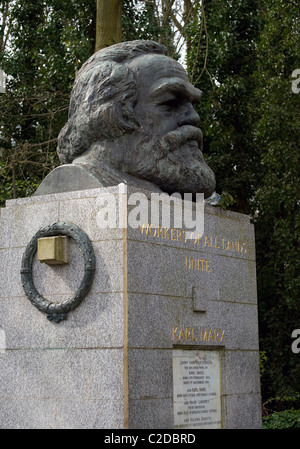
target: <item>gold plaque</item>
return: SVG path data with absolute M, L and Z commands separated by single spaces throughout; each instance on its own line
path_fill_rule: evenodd
M 50 237 L 39 238 L 37 244 L 37 253 L 38 259 L 41 263 L 45 263 L 51 265 L 68 264 L 68 257 L 67 236 L 54 236 Z

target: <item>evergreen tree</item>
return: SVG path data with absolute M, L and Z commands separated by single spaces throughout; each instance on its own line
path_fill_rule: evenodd
M 275 1 L 267 0 L 261 3 L 264 19 L 264 26 L 258 44 L 258 63 L 255 78 L 257 103 L 258 107 L 256 111 L 257 118 L 255 144 L 260 149 L 261 159 L 261 173 L 259 185 L 255 196 L 257 213 L 255 218 L 257 247 L 257 265 L 261 346 L 266 352 L 268 360 L 263 378 L 263 393 L 265 397 L 290 396 L 300 392 L 300 357 L 291 351 L 291 335 L 294 329 L 300 327 L 300 259 L 299 255 L 300 239 L 299 184 L 300 150 L 300 95 L 292 91 L 292 72 L 300 67 L 299 51 L 300 45 L 300 8 L 295 2 Z
M 258 7 L 258 1 L 254 0 L 219 1 L 215 0 L 197 1 L 197 19 L 191 23 L 187 29 L 187 36 L 190 50 L 187 55 L 188 70 L 192 82 L 203 91 L 203 99 L 198 108 L 201 120 L 201 126 L 204 136 L 204 153 L 209 164 L 216 173 L 218 193 L 227 192 L 234 200 L 233 210 L 244 213 L 251 213 L 251 203 L 257 183 L 254 166 L 257 170 L 259 159 L 258 150 L 253 143 L 253 119 L 251 111 L 256 100 L 253 93 L 255 88 L 253 77 L 257 61 L 256 44 L 261 24 Z
M 6 86 L 6 94 L 0 95 L 0 175 L 1 179 L 0 196 L 2 203 L 6 198 L 31 195 L 46 174 L 58 164 L 56 152 L 56 138 L 67 117 L 69 97 L 77 68 L 93 53 L 95 30 L 95 4 L 93 0 L 89 0 L 83 3 L 79 1 L 43 0 L 30 1 L 19 0 L 10 2 L 9 18 L 10 22 L 10 41 L 5 52 L 0 53 L 0 65 L 7 75 Z
M 197 16 L 186 29 L 188 44 L 187 64 L 191 80 L 203 91 L 203 100 L 198 109 L 202 121 L 201 125 L 204 135 L 204 149 L 205 157 L 216 173 L 218 193 L 227 192 L 227 199 L 232 197 L 234 201 L 231 209 L 251 215 L 256 228 L 258 294 L 261 350 L 265 352 L 267 361 L 262 379 L 262 391 L 264 399 L 277 396 L 290 397 L 299 394 L 300 358 L 291 351 L 291 335 L 293 330 L 299 327 L 299 286 L 300 282 L 299 271 L 299 153 L 300 135 L 299 106 L 300 96 L 292 91 L 292 72 L 300 67 L 299 52 L 300 43 L 299 20 L 299 7 L 294 1 L 270 0 L 261 1 L 251 0 L 224 1 L 206 0 L 197 2 Z

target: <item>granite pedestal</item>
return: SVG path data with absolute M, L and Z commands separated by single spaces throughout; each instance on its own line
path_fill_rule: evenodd
M 139 224 L 138 228 L 101 228 L 101 211 L 107 195 L 115 197 L 117 206 L 126 198 L 117 187 L 55 194 L 7 201 L 6 206 L 0 210 L 0 324 L 3 346 L 0 353 L 0 428 L 104 428 L 108 429 L 241 428 L 260 428 L 261 421 L 258 332 L 254 232 L 248 216 L 223 211 L 217 207 L 205 206 L 204 235 L 186 239 L 183 230 L 152 226 L 151 222 Z M 38 230 L 55 222 L 74 223 L 87 234 L 92 243 L 96 259 L 95 277 L 89 293 L 79 306 L 68 314 L 68 318 L 60 323 L 51 322 L 28 300 L 21 283 L 21 260 L 28 243 Z M 40 263 L 35 256 L 33 264 L 33 278 L 37 291 L 50 301 L 61 302 L 74 294 L 82 278 L 83 257 L 77 243 L 69 239 L 69 264 L 56 266 Z

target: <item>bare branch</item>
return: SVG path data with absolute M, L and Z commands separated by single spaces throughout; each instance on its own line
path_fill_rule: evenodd
M 174 12 L 171 9 L 170 16 L 174 24 L 177 28 L 182 36 L 184 35 L 184 26 L 181 24 L 180 23 L 177 18 Z
M 169 18 L 172 12 L 172 8 L 174 4 L 175 0 L 162 0 L 163 12 L 162 27 L 166 26 Z
M 56 138 L 42 142 L 33 144 L 27 144 L 29 148 L 39 147 L 45 145 L 49 145 L 49 144 L 57 142 L 57 138 Z

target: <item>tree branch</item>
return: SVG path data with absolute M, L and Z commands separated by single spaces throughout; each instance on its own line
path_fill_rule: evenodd
M 184 33 L 184 26 L 181 25 L 173 11 L 171 9 L 170 16 L 174 24 L 177 28 L 183 37 Z
M 165 8 L 163 12 L 162 27 L 166 26 L 169 18 L 172 12 L 172 8 L 174 4 L 175 0 L 163 0 L 162 3 L 163 7 Z

